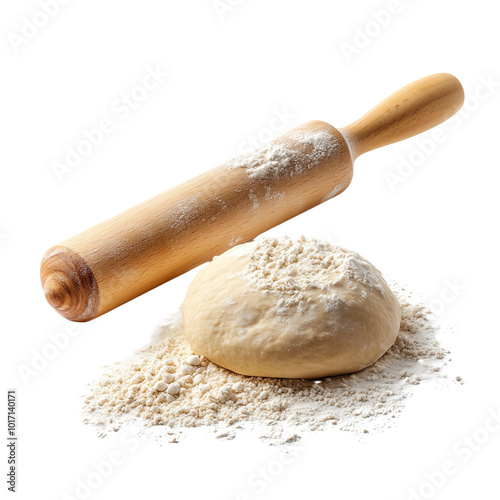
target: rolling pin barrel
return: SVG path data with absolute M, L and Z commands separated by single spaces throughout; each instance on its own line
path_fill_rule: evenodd
M 236 244 L 248 241 L 265 231 L 341 192 L 348 186 L 352 177 L 352 162 L 346 141 L 335 128 L 323 122 L 316 121 L 307 123 L 290 131 L 263 148 L 260 153 L 253 155 L 258 164 L 254 171 L 236 160 L 211 170 L 51 248 L 44 256 L 41 268 L 41 279 L 47 301 L 63 316 L 73 321 L 88 321 L 213 258 Z
M 442 73 L 426 77 L 399 90 L 351 125 L 339 130 L 324 122 L 316 121 L 305 123 L 251 154 L 231 161 L 163 193 L 49 249 L 42 260 L 41 279 L 46 298 L 50 305 L 64 317 L 74 321 L 85 321 L 95 318 L 209 260 L 237 244 L 248 241 L 265 231 L 339 194 L 346 189 L 352 179 L 354 159 L 365 152 L 412 136 L 438 124 L 450 117 L 461 107 L 465 96 L 460 82 L 450 74 Z

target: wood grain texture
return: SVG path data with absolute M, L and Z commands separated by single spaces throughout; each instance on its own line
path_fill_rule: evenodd
M 353 155 L 353 160 L 364 153 L 408 138 L 425 131 L 443 122 L 457 112 L 461 107 L 464 101 L 464 93 L 461 83 L 452 75 L 445 73 L 438 73 L 418 80 L 397 91 L 349 126 L 339 129 L 350 144 Z
M 58 246 L 50 248 L 42 259 L 41 270 L 41 279 L 46 299 L 55 310 L 68 319 L 75 321 L 86 321 L 95 317 L 99 309 L 99 290 L 92 270 L 81 256 L 69 248 L 62 246 Z
M 316 132 L 328 131 L 338 144 L 333 153 L 314 165 L 295 165 L 295 174 L 267 179 L 250 178 L 245 168 L 228 168 L 222 165 L 130 209 L 58 245 L 58 259 L 53 258 L 51 250 L 42 265 L 42 280 L 49 302 L 61 314 L 68 319 L 84 321 L 94 318 L 176 277 L 224 252 L 236 244 L 249 241 L 261 233 L 313 207 L 345 190 L 351 181 L 353 168 L 348 146 L 340 133 L 329 124 L 315 120 L 296 128 L 274 141 L 295 148 L 302 147 L 290 136 L 296 131 Z M 74 254 L 92 270 L 99 299 L 96 303 L 94 294 L 89 294 L 73 278 Z M 80 304 L 89 298 L 92 302 L 87 309 Z M 52 291 L 52 283 L 65 284 Z M 66 259 L 59 254 L 67 249 L 69 255 Z

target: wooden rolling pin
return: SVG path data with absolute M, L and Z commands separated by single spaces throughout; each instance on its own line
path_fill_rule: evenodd
M 339 194 L 347 188 L 353 175 L 353 161 L 363 153 L 410 137 L 437 125 L 450 117 L 462 106 L 464 98 L 463 87 L 454 76 L 442 73 L 421 79 L 399 90 L 351 125 L 339 130 L 322 121 L 308 122 L 286 133 L 257 152 L 215 168 L 126 211 L 49 249 L 43 258 L 41 266 L 41 279 L 46 299 L 53 308 L 70 321 L 86 321 L 97 317 L 211 259 L 238 243 L 249 241 L 261 233 Z

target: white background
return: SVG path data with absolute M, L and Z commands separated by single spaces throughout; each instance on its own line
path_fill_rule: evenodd
M 413 488 L 423 498 L 498 498 L 499 427 L 483 433 L 489 412 L 500 410 L 498 366 L 498 261 L 500 69 L 497 62 L 500 37 L 496 2 L 443 0 L 360 1 L 222 0 L 219 12 L 210 1 L 68 1 L 43 27 L 25 28 L 32 18 L 43 24 L 39 4 L 32 0 L 1 3 L 0 151 L 0 290 L 2 346 L 2 388 L 18 388 L 18 498 L 76 498 L 75 485 L 93 471 L 92 463 L 107 460 L 114 451 L 120 451 L 123 460 L 88 498 L 196 498 L 232 500 L 245 493 L 251 498 L 410 498 Z M 356 162 L 354 179 L 346 193 L 280 226 L 270 233 L 326 238 L 363 254 L 388 276 L 409 285 L 439 307 L 441 323 L 460 325 L 452 341 L 454 372 L 466 382 L 442 393 L 420 386 L 393 430 L 363 439 L 333 431 L 303 438 L 297 457 L 260 489 L 251 482 L 260 469 L 272 468 L 280 458 L 280 450 L 245 436 L 226 443 L 201 435 L 178 444 L 130 443 L 119 434 L 101 440 L 80 420 L 81 392 L 102 366 L 126 356 L 146 342 L 155 323 L 180 303 L 193 271 L 92 322 L 81 325 L 66 347 L 28 379 L 20 374 L 51 341 L 50 336 L 70 326 L 45 303 L 39 283 L 39 262 L 46 248 L 238 154 L 250 136 L 264 135 L 277 109 L 292 114 L 286 129 L 315 118 L 343 127 L 401 86 L 434 72 L 449 72 L 461 79 L 469 99 L 460 118 L 439 127 L 445 139 L 429 146 L 430 154 L 419 153 L 422 137 L 432 141 L 432 132 L 365 155 Z M 81 163 L 59 180 L 53 169 L 54 162 L 64 162 L 67 146 L 73 147 L 104 118 L 112 119 L 115 128 Z M 149 66 L 170 73 L 128 116 L 117 112 L 115 101 L 141 83 Z M 397 173 L 402 157 L 419 163 L 392 190 L 386 177 Z M 448 461 L 456 467 L 437 489 L 427 479 Z M 394 10 L 381 26 L 372 12 Z M 459 293 L 447 293 L 449 281 L 460 284 Z M 357 43 L 356 53 L 346 58 L 345 47 Z M 466 434 L 482 442 L 463 445 Z M 448 303 L 438 306 L 443 291 Z M 471 450 L 457 455 L 457 447 Z M 0 459 L 6 464 L 6 447 Z M 363 42 L 361 32 L 371 33 Z

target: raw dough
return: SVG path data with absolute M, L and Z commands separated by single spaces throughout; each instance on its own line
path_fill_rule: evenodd
M 399 331 L 401 312 L 398 301 L 378 270 L 359 255 L 328 243 L 303 238 L 299 240 L 262 238 L 233 248 L 212 261 L 195 277 L 188 290 L 183 306 L 183 321 L 186 335 L 194 352 L 225 368 L 244 375 L 291 378 L 316 378 L 358 371 L 372 364 L 392 346 Z

